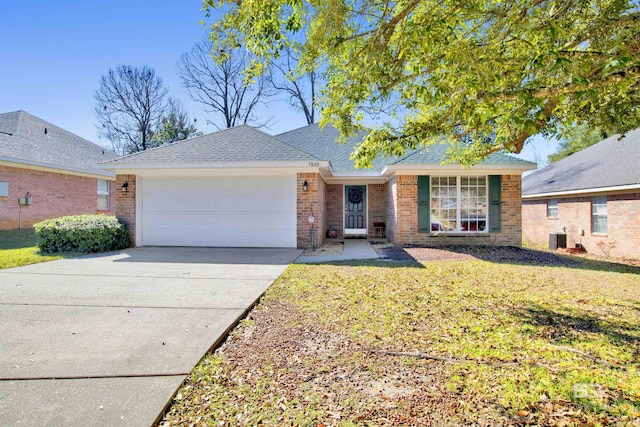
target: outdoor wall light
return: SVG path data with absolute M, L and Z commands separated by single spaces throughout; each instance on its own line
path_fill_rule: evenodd
M 121 187 L 122 191 L 126 193 L 128 190 L 128 182 L 125 181 L 122 185 Z
M 302 188 L 304 192 L 307 192 L 308 190 L 308 182 L 305 180 L 302 185 Z

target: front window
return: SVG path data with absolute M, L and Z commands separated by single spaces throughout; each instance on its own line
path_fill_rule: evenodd
M 550 218 L 557 218 L 558 216 L 558 200 L 556 199 L 551 199 L 547 201 L 547 217 Z
M 110 206 L 109 205 L 110 196 L 109 191 L 109 180 L 97 179 L 97 210 L 109 210 Z
M 487 177 L 432 177 L 431 196 L 431 231 L 460 232 L 487 232 Z
M 592 197 L 592 233 L 607 234 L 608 230 L 607 205 L 607 196 Z

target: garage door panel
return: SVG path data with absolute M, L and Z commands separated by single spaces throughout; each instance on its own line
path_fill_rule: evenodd
M 151 237 L 146 238 L 146 245 L 166 246 L 169 239 L 172 246 L 216 246 L 217 242 L 226 241 L 232 241 L 234 247 L 282 247 L 282 238 L 280 234 L 272 231 L 262 231 L 257 233 L 249 232 L 243 232 L 237 233 L 228 231 L 212 232 L 198 232 L 197 234 L 189 235 L 182 230 L 177 230 L 151 229 L 149 230 Z M 159 237 L 161 232 L 162 238 Z
M 144 245 L 254 247 L 296 247 L 296 176 L 270 177 L 149 178 L 144 178 L 141 183 L 142 203 L 141 209 L 142 241 Z

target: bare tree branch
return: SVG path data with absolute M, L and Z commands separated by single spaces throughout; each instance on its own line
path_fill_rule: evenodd
M 208 121 L 219 129 L 248 123 L 263 127 L 267 122 L 258 122 L 254 116 L 255 108 L 265 100 L 268 95 L 268 88 L 266 79 L 259 77 L 253 82 L 245 81 L 243 72 L 247 64 L 244 50 L 234 50 L 215 61 L 211 54 L 213 43 L 206 39 L 195 44 L 191 51 L 182 55 L 178 65 L 178 74 L 190 97 L 195 101 L 205 105 L 205 111 L 215 114 L 218 118 Z
M 291 48 L 287 48 L 280 59 L 271 62 L 269 71 L 267 78 L 272 87 L 279 93 L 285 94 L 288 98 L 288 102 L 291 107 L 296 110 L 304 113 L 307 124 L 311 124 L 315 122 L 315 98 L 317 79 L 316 70 L 306 72 L 301 77 L 295 73 L 298 66 L 298 58 Z
M 95 94 L 97 104 L 94 110 L 98 120 L 98 129 L 99 135 L 110 140 L 114 150 L 122 154 L 127 154 L 147 149 L 155 128 L 160 122 L 168 107 L 166 97 L 168 90 L 154 70 L 146 66 L 134 67 L 127 65 L 122 65 L 110 70 L 100 78 L 100 85 Z

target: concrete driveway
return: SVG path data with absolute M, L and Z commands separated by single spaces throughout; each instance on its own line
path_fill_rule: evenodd
M 115 253 L 56 261 L 0 271 L 0 421 L 4 425 L 149 426 L 155 421 L 193 367 L 211 347 L 215 346 L 301 251 L 288 249 L 141 248 Z

